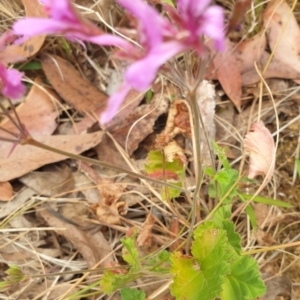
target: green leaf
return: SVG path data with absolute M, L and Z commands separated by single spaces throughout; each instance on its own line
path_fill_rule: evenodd
M 204 171 L 206 175 L 208 175 L 210 177 L 214 177 L 215 173 L 214 169 L 211 167 L 206 167 Z
M 185 175 L 185 167 L 182 161 L 178 158 L 176 158 L 172 161 L 166 161 L 164 156 L 161 151 L 151 151 L 148 153 L 147 160 L 149 162 L 145 167 L 145 171 L 153 178 L 160 180 L 165 180 L 179 187 L 183 187 L 182 183 Z M 177 189 L 166 187 L 162 187 L 162 197 L 165 201 L 179 196 L 181 192 Z
M 223 291 L 221 294 L 221 300 L 235 300 L 254 299 L 262 295 L 266 292 L 266 288 L 260 276 L 258 265 L 255 259 L 247 256 L 241 256 L 236 259 L 231 266 L 231 273 L 227 277 L 223 285 Z
M 126 275 L 122 274 L 116 274 L 113 272 L 109 270 L 106 270 L 104 273 L 100 282 L 100 287 L 102 291 L 108 295 L 109 295 L 119 288 L 124 286 L 125 285 L 129 282 L 127 274 Z
M 218 157 L 223 166 L 224 166 L 225 170 L 231 169 L 231 167 L 226 156 L 226 149 L 224 148 L 219 147 L 217 143 L 214 140 L 212 144 L 212 145 L 216 154 Z
M 298 177 L 300 178 L 300 159 L 296 158 L 295 160 L 297 168 Z
M 144 292 L 137 289 L 133 289 L 126 287 L 125 286 L 120 292 L 122 300 L 144 300 L 146 298 L 146 294 Z
M 200 264 L 197 261 L 197 260 L 191 257 L 182 256 L 179 252 L 176 252 L 171 255 L 172 268 L 171 266 L 171 273 L 174 277 L 173 285 L 172 283 L 171 287 L 171 291 L 172 295 L 176 297 L 176 299 L 194 300 L 212 300 L 219 294 L 220 294 L 222 282 L 222 275 L 220 276 L 217 270 L 214 283 L 207 279 L 205 275 L 201 270 Z
M 153 97 L 153 91 L 150 89 L 149 89 L 146 94 L 146 103 L 149 103 L 147 104 L 151 103 L 151 101 Z
M 146 264 L 149 269 L 153 272 L 165 273 L 169 273 L 170 269 L 170 258 L 171 254 L 166 250 L 164 250 L 159 253 L 148 259 Z
M 162 189 L 161 195 L 163 200 L 168 200 L 179 197 L 179 196 L 181 193 L 181 191 L 174 188 L 169 187 L 165 186 Z M 177 187 L 182 187 L 182 183 L 180 182 L 170 182 L 174 185 L 179 186 Z
M 235 252 L 228 242 L 226 230 L 221 229 L 217 229 L 213 221 L 208 221 L 196 229 L 194 233 L 194 238 L 195 240 L 192 245 L 192 250 L 193 257 L 189 257 L 181 256 L 180 253 L 176 253 L 171 256 L 171 263 L 172 261 L 171 272 L 174 277 L 174 282 L 171 288 L 171 292 L 177 299 L 196 300 L 212 300 L 216 297 L 219 296 L 222 290 L 222 285 L 224 281 L 224 276 L 230 272 L 230 263 L 235 257 Z
M 273 205 L 279 207 L 290 208 L 294 206 L 286 202 L 274 199 L 258 196 L 256 196 L 253 198 L 253 195 L 246 194 L 240 193 L 238 193 L 242 201 L 253 199 L 254 202 L 262 203 L 264 204 Z
M 222 225 L 223 221 L 229 219 L 231 216 L 231 209 L 232 205 L 231 204 L 227 204 L 222 206 L 214 213 L 213 220 L 217 227 L 222 228 Z
M 123 243 L 122 255 L 123 259 L 131 266 L 131 270 L 134 272 L 136 272 L 140 270 L 141 268 L 140 261 L 137 248 L 136 247 L 136 230 L 134 230 L 134 232 L 131 237 L 128 237 L 121 239 L 122 245 Z
M 239 235 L 235 232 L 235 228 L 234 223 L 228 220 L 224 220 L 222 223 L 222 229 L 226 230 L 227 234 L 228 241 L 229 243 L 238 255 L 242 254 L 241 253 L 241 239 Z
M 250 222 L 252 226 L 252 227 L 255 231 L 257 228 L 257 224 L 255 214 L 252 206 L 250 205 L 248 205 L 245 210 L 246 210 L 246 212 L 250 220 Z
M 229 190 L 231 190 L 233 185 L 235 184 L 238 179 L 238 171 L 234 169 L 226 169 L 228 170 L 223 169 L 216 174 L 213 180 L 211 180 L 209 188 L 209 193 L 210 197 L 215 198 L 217 195 L 216 196 L 215 185 L 215 181 L 217 181 L 218 182 L 218 198 L 222 198 L 227 194 Z M 233 189 L 227 196 L 227 201 L 224 202 L 228 204 L 237 193 L 236 189 Z

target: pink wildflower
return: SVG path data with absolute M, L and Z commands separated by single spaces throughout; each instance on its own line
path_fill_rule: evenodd
M 86 41 L 101 45 L 108 45 L 120 47 L 123 52 L 123 57 L 131 58 L 134 62 L 125 71 L 123 83 L 119 89 L 109 100 L 106 110 L 101 117 L 101 123 L 106 123 L 110 121 L 117 111 L 131 88 L 141 91 L 146 91 L 151 85 L 160 67 L 168 60 L 184 50 L 191 48 L 196 49 L 199 54 L 203 54 L 203 43 L 201 39 L 202 35 L 207 35 L 215 41 L 216 47 L 220 50 L 224 48 L 223 13 L 221 8 L 215 5 L 209 6 L 211 0 L 178 0 L 178 13 L 175 9 L 169 8 L 177 26 L 161 16 L 155 9 L 142 0 L 119 0 L 117 1 L 139 21 L 138 32 L 142 50 L 119 37 L 104 33 L 94 25 L 81 17 L 72 4 L 70 0 L 42 0 L 50 16 L 50 19 L 32 18 L 27 18 L 17 21 L 13 27 L 14 33 L 22 36 L 21 40 L 39 34 L 61 34 L 70 39 L 76 39 L 80 41 Z
M 14 69 L 6 69 L 6 67 L 2 64 L 0 64 L 0 88 L 4 96 L 14 99 L 18 98 L 24 94 L 26 90 L 25 86 L 23 85 L 21 81 L 23 74 L 20 72 Z
M 265 127 L 264 123 L 260 121 L 252 124 L 250 132 L 245 136 L 244 143 L 244 149 L 250 154 L 249 171 L 248 178 L 252 179 L 258 175 L 263 175 L 267 176 L 267 182 L 269 182 L 273 175 L 275 167 L 275 147 L 273 138 L 269 130 Z
M 214 41 L 216 49 L 220 51 L 224 50 L 225 46 L 224 17 L 223 10 L 220 6 L 214 5 L 209 5 L 212 0 L 177 0 L 177 11 L 171 7 L 167 7 L 173 20 L 178 24 L 180 30 L 178 38 L 180 38 L 181 42 L 185 44 L 187 48 L 194 48 L 200 55 L 203 54 L 203 45 L 202 36 L 205 35 Z

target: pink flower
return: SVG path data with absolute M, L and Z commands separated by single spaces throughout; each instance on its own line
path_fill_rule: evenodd
M 224 50 L 225 46 L 224 17 L 223 9 L 216 5 L 209 6 L 211 0 L 177 0 L 177 11 L 171 7 L 167 7 L 173 20 L 179 25 L 179 38 L 181 35 L 181 41 L 189 48 L 194 48 L 200 55 L 203 54 L 203 45 L 202 36 L 204 35 L 211 38 L 214 41 L 216 49 L 220 51 Z
M 252 124 L 250 131 L 245 137 L 244 142 L 244 150 L 250 153 L 249 171 L 248 178 L 252 179 L 258 175 L 263 175 L 267 176 L 267 182 L 271 181 L 275 168 L 275 147 L 273 138 L 269 130 L 267 129 L 262 121 Z
M 106 34 L 99 28 L 88 20 L 82 17 L 78 11 L 77 11 L 70 0 L 43 0 L 44 7 L 49 15 L 50 19 L 40 18 L 24 18 L 18 21 L 13 24 L 13 32 L 17 35 L 23 36 L 16 42 L 20 43 L 31 37 L 42 34 L 59 34 L 71 40 L 86 41 L 102 45 L 113 45 L 121 47 L 128 47 L 129 43 L 122 39 L 114 35 Z
M 178 12 L 170 7 L 170 12 L 178 26 L 176 26 L 163 17 L 152 7 L 142 0 L 119 0 L 117 1 L 139 21 L 138 34 L 142 49 L 115 35 L 105 34 L 97 27 L 90 22 L 82 18 L 69 0 L 42 0 L 51 19 L 27 18 L 17 21 L 13 26 L 14 33 L 21 36 L 21 41 L 29 37 L 39 34 L 61 34 L 72 40 L 86 41 L 101 45 L 107 45 L 116 46 L 122 49 L 118 57 L 125 57 L 134 61 L 125 71 L 123 83 L 119 89 L 109 100 L 107 108 L 101 117 L 101 123 L 107 123 L 113 118 L 131 88 L 141 91 L 146 91 L 151 85 L 160 67 L 171 58 L 183 51 L 190 48 L 196 49 L 199 54 L 203 53 L 202 35 L 206 35 L 213 39 L 217 48 L 221 50 L 224 46 L 223 13 L 221 8 L 215 5 L 209 6 L 210 0 L 178 0 Z
M 23 74 L 20 72 L 14 69 L 6 69 L 6 67 L 2 64 L 0 64 L 0 80 L 1 80 L 0 84 L 0 88 L 4 96 L 14 99 L 18 98 L 24 94 L 26 90 L 25 86 L 23 85 L 21 81 Z

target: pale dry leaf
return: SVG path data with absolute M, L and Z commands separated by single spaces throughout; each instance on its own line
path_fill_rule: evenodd
M 44 89 L 43 85 L 41 85 L 41 81 L 37 79 L 31 89 L 24 102 L 19 105 L 16 110 L 19 117 L 22 123 L 28 131 L 32 136 L 39 135 L 51 135 L 55 130 L 57 126 L 56 119 L 60 112 L 55 105 L 53 96 L 49 89 Z M 3 128 L 18 135 L 18 130 L 10 120 L 6 117 L 0 124 Z M 10 134 L 0 130 L 0 137 L 5 138 L 13 138 Z M 7 142 L 0 141 L 0 150 L 2 145 L 7 145 Z M 0 158 L 4 155 L 0 153 Z
M 0 145 L 0 181 L 7 181 L 21 176 L 42 166 L 67 159 L 67 157 L 41 148 L 29 145 L 17 145 L 13 152 L 12 152 L 8 158 L 12 146 L 10 142 L 5 144 Z M 52 136 L 35 136 L 36 140 L 49 146 L 75 154 L 79 154 L 95 146 L 101 141 L 104 132 L 96 132 L 91 134 L 78 135 Z
M 10 183 L 8 182 L 0 182 L 0 201 L 8 201 L 12 199 L 14 192 L 12 187 Z
M 43 70 L 45 73 L 48 80 L 59 95 L 70 105 L 80 112 L 93 113 L 97 110 L 99 115 L 105 108 L 108 96 L 98 89 L 86 79 L 81 76 L 71 63 L 58 56 L 51 55 L 44 55 L 41 60 Z
M 265 32 L 263 28 L 260 32 L 251 38 L 243 41 L 238 44 L 234 50 L 234 54 L 239 66 L 240 72 L 242 74 L 254 68 L 254 63 L 256 62 L 258 64 L 264 51 L 266 47 L 266 41 Z
M 248 178 L 252 179 L 258 175 L 266 175 L 266 180 L 265 184 L 269 182 L 273 175 L 275 168 L 275 146 L 273 138 L 269 130 L 267 129 L 262 121 L 253 123 L 250 130 L 245 137 L 244 142 L 244 150 L 249 153 L 250 157 Z
M 273 57 L 266 70 L 262 75 L 264 79 L 274 78 L 291 79 L 292 79 L 297 82 L 297 79 L 300 79 L 300 70 L 296 70 L 295 68 L 291 68 L 277 58 Z M 260 75 L 257 72 L 255 68 L 253 68 L 242 74 L 242 85 L 244 86 L 253 84 L 259 82 L 261 79 Z M 259 62 L 262 67 L 266 65 L 269 60 L 270 56 L 270 54 L 265 51 L 264 51 L 261 57 Z
M 54 167 L 50 170 L 42 172 L 31 172 L 19 178 L 20 182 L 34 190 L 39 194 L 47 196 L 52 196 L 66 192 L 72 191 L 74 188 L 74 179 L 72 173 L 70 169 L 67 165 L 63 165 L 62 168 Z
M 282 0 L 274 0 L 269 2 L 267 7 L 263 15 L 263 20 L 265 28 L 266 28 L 268 43 L 272 51 L 274 50 L 274 58 L 280 61 L 288 67 L 297 71 L 300 72 L 300 29 L 296 19 L 289 6 L 286 1 Z
M 140 247 L 147 248 L 151 247 L 152 243 L 153 234 L 152 231 L 154 225 L 156 221 L 156 218 L 150 213 L 149 213 L 143 225 L 141 230 L 138 235 L 137 240 L 137 246 Z
M 0 61 L 6 64 L 10 63 L 14 63 L 18 61 L 21 61 L 34 55 L 39 51 L 43 44 L 45 39 L 45 35 L 39 35 L 30 38 L 20 45 L 10 45 L 3 49 L 0 53 Z M 44 9 L 39 0 L 22 0 L 23 4 L 25 8 L 26 16 L 29 17 L 39 17 L 43 18 L 48 17 Z
M 74 177 L 75 185 L 76 190 L 79 190 L 84 196 L 85 200 L 89 201 L 88 202 L 93 204 L 98 203 L 99 199 L 99 193 L 95 185 L 86 175 L 82 173 L 77 172 L 72 176 Z
M 100 261 L 102 261 L 101 266 L 105 266 L 112 262 L 113 262 L 112 249 L 103 235 L 101 231 L 94 233 L 87 231 L 83 231 L 78 227 L 65 222 L 62 220 L 55 217 L 52 213 L 47 210 L 41 210 L 40 214 L 51 227 L 66 228 L 66 230 L 61 231 L 57 232 L 62 235 L 70 241 L 78 250 L 86 261 L 89 268 L 93 267 Z
M 286 276 L 285 275 L 281 276 L 272 276 L 272 274 L 265 273 L 261 275 L 265 281 L 266 286 L 267 290 L 265 295 L 261 297 L 261 300 L 265 300 L 286 299 L 296 299 L 292 297 L 293 292 L 292 291 L 292 283 L 290 279 Z M 281 296 L 286 296 L 287 298 L 280 297 Z M 270 280 L 267 278 L 272 277 Z M 278 298 L 279 295 L 280 298 Z
M 8 203 L 6 202 L 0 202 L 0 218 L 5 218 L 6 216 L 11 215 L 11 214 L 19 209 L 24 206 L 24 205 L 35 193 L 35 191 L 29 188 L 24 188 L 26 189 L 23 189 L 14 195 L 13 199 Z

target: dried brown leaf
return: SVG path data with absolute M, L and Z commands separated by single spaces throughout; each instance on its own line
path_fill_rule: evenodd
M 266 70 L 262 75 L 264 79 L 275 78 L 290 79 L 294 79 L 292 80 L 296 81 L 300 79 L 300 69 L 298 72 L 295 68 L 291 68 L 281 61 L 275 57 L 273 57 Z M 259 82 L 261 79 L 255 68 L 251 68 L 253 69 L 250 69 L 242 75 L 242 85 L 244 86 L 253 84 Z M 262 67 L 266 65 L 269 60 L 270 56 L 270 54 L 265 51 L 264 51 L 261 58 L 260 59 L 260 66 Z
M 19 180 L 25 185 L 36 191 L 39 194 L 47 196 L 51 196 L 62 193 L 70 191 L 74 189 L 74 179 L 72 173 L 70 169 L 66 164 L 61 168 L 56 167 L 49 171 L 41 172 L 31 172 L 19 178 Z
M 101 260 L 103 260 L 101 265 L 104 266 L 112 262 L 113 262 L 112 250 L 106 239 L 100 231 L 94 233 L 87 231 L 88 232 L 83 231 L 78 227 L 65 222 L 62 220 L 55 217 L 52 213 L 47 210 L 41 210 L 40 214 L 51 227 L 58 228 L 67 228 L 65 230 L 57 232 L 62 235 L 69 240 L 70 240 L 73 245 L 75 245 L 78 250 L 84 258 L 87 263 L 89 268 L 91 268 L 97 264 Z
M 227 38 L 226 43 L 226 51 L 222 53 L 221 52 L 217 52 L 213 60 L 215 70 L 217 77 L 225 92 L 229 98 L 234 104 L 239 111 L 241 104 L 242 86 L 242 82 L 241 75 L 238 62 L 233 52 L 233 46 Z
M 254 64 L 255 62 L 259 65 L 260 60 L 266 47 L 266 41 L 265 32 L 263 29 L 262 31 L 251 38 L 247 40 L 245 40 L 238 44 L 237 46 L 234 50 L 234 54 L 236 59 L 238 63 L 241 74 L 242 74 L 254 68 Z
M 274 54 L 274 58 L 280 61 L 288 67 L 297 71 L 300 72 L 300 29 L 296 19 L 289 6 L 286 1 L 282 0 L 274 0 L 269 2 L 266 11 L 264 12 L 263 19 L 266 29 L 268 42 L 271 49 L 275 51 Z
M 10 183 L 8 182 L 0 182 L 0 201 L 7 201 L 11 200 L 12 197 L 14 192 L 12 187 Z
M 52 94 L 50 93 L 48 89 L 43 90 L 39 80 L 36 80 L 24 102 L 18 106 L 16 110 L 21 121 L 28 131 L 32 136 L 39 135 L 49 135 L 53 133 L 57 126 L 56 119 L 59 115 L 59 111 L 56 107 L 55 104 L 51 98 Z M 0 124 L 5 129 L 18 135 L 18 130 L 10 120 L 6 117 Z M 5 138 L 13 138 L 10 134 L 0 130 L 0 137 Z M 2 153 L 8 144 L 6 142 L 0 141 L 0 147 Z M 0 157 L 3 157 L 3 152 Z
M 105 108 L 108 96 L 99 90 L 86 79 L 82 77 L 74 67 L 67 61 L 57 56 L 44 55 L 41 60 L 43 69 L 50 83 L 60 96 L 70 105 L 80 112 L 94 113 L 96 110 L 99 115 Z
M 152 243 L 153 234 L 152 231 L 154 225 L 156 221 L 155 217 L 150 213 L 147 217 L 143 225 L 141 230 L 138 235 L 137 240 L 137 246 L 140 247 L 147 248 L 151 247 Z
M 140 142 L 146 138 L 153 131 L 153 127 L 157 118 L 168 110 L 168 100 L 160 95 L 155 95 L 151 101 L 151 104 L 142 105 L 135 109 L 135 111 L 117 125 L 107 128 L 113 136 L 122 147 L 126 149 L 128 154 L 131 155 L 138 147 Z
M 14 63 L 25 59 L 31 57 L 39 51 L 43 44 L 45 39 L 45 35 L 40 35 L 31 38 L 26 41 L 20 45 L 13 45 L 7 46 L 4 50 L 0 52 L 0 61 L 6 64 L 10 63 Z M 26 16 L 29 17 L 45 17 L 47 16 L 42 5 L 39 0 L 22 0 L 23 4 L 25 8 Z
M 30 145 L 17 145 L 16 147 L 8 158 L 12 146 L 10 142 L 4 145 L 4 142 L 1 146 L 0 159 L 0 181 L 7 181 L 19 177 L 44 165 L 55 162 L 61 161 L 67 159 L 65 156 Z M 81 153 L 95 146 L 101 141 L 104 132 L 96 132 L 96 133 L 80 135 L 50 136 L 35 136 L 36 140 L 52 147 L 76 154 Z

